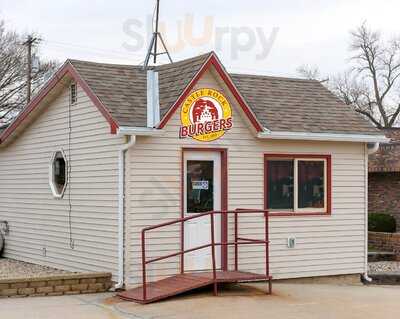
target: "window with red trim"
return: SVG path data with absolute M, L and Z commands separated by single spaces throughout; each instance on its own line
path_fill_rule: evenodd
M 271 213 L 292 215 L 301 214 L 323 214 L 330 213 L 330 201 L 331 195 L 330 184 L 331 186 L 330 178 L 331 166 L 330 156 L 324 155 L 319 156 L 313 155 L 297 155 L 267 154 L 265 157 L 265 206 Z

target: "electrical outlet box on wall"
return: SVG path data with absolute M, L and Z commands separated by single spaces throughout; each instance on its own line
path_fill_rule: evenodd
M 295 248 L 296 244 L 296 238 L 294 237 L 289 237 L 287 240 L 287 247 L 290 248 Z

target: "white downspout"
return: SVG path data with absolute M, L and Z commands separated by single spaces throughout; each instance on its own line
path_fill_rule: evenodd
M 372 277 L 371 279 L 368 275 L 368 155 L 370 155 L 378 151 L 379 147 L 379 143 L 366 143 L 365 168 L 365 206 L 366 204 L 365 213 L 365 260 L 364 273 L 362 276 L 364 281 L 367 282 L 372 282 Z
M 125 245 L 124 240 L 125 236 L 124 231 L 125 222 L 124 201 L 125 193 L 124 195 L 125 177 L 125 152 L 136 143 L 136 135 L 131 135 L 129 141 L 120 148 L 119 153 L 119 173 L 118 196 L 119 194 L 118 203 L 118 283 L 113 287 L 116 289 L 121 289 L 124 285 L 124 263 L 125 265 L 124 257 L 125 253 L 124 248 Z M 147 70 L 147 128 L 153 129 L 160 120 L 159 91 L 158 73 L 153 70 Z
M 123 288 L 124 284 L 124 257 L 125 253 L 124 248 L 125 244 L 124 241 L 125 211 L 124 207 L 125 201 L 124 199 L 125 197 L 124 191 L 125 187 L 125 154 L 129 148 L 135 145 L 136 141 L 136 136 L 130 136 L 128 142 L 120 147 L 119 151 L 118 162 L 118 281 L 114 287 L 114 289 L 119 289 Z

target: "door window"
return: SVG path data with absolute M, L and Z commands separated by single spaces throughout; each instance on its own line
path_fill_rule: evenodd
M 204 161 L 188 160 L 187 163 L 187 212 L 190 213 L 198 213 L 210 211 L 214 209 L 213 183 L 214 169 L 214 161 Z

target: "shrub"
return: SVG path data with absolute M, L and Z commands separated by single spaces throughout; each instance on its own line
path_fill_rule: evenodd
M 369 231 L 378 232 L 385 232 L 392 233 L 396 232 L 396 221 L 394 217 L 390 215 L 381 213 L 370 213 L 368 217 L 368 229 Z

